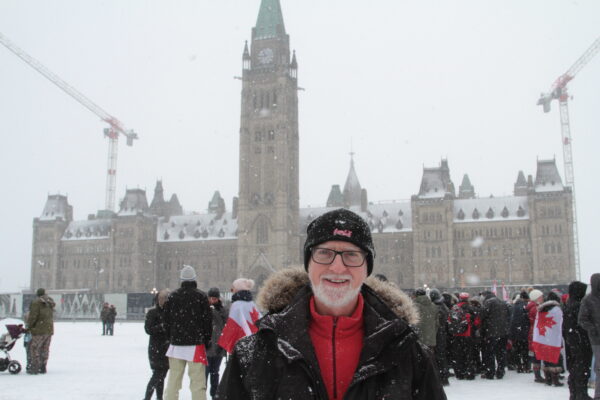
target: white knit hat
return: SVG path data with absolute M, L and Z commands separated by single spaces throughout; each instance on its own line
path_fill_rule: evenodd
M 190 265 L 185 265 L 183 269 L 181 270 L 180 275 L 180 280 L 183 281 L 195 281 L 196 279 L 196 273 L 193 267 L 189 266 Z
M 543 297 L 543 293 L 539 290 L 535 289 L 530 292 L 529 291 L 529 296 L 530 300 L 535 302 L 536 301 L 541 297 Z

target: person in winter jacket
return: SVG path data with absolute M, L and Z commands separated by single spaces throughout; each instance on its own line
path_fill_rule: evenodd
M 480 316 L 481 320 L 481 329 L 483 364 L 484 370 L 482 377 L 486 379 L 493 379 L 494 375 L 498 379 L 502 379 L 505 373 L 506 361 L 506 349 L 509 324 L 509 310 L 507 304 L 496 297 L 494 293 L 486 290 L 483 294 L 484 300 Z
M 148 354 L 152 375 L 147 385 L 144 400 L 150 400 L 155 390 L 157 400 L 163 400 L 163 395 L 164 381 L 169 369 L 169 363 L 166 355 L 169 345 L 169 338 L 164 318 L 164 306 L 170 293 L 169 289 L 163 289 L 155 296 L 155 306 L 147 311 L 144 328 L 149 337 Z
M 533 334 L 535 325 L 535 321 L 538 311 L 537 306 L 544 302 L 544 298 L 543 294 L 540 290 L 534 289 L 529 292 L 530 300 L 526 307 L 526 309 L 529 319 L 529 329 L 528 340 L 530 360 L 534 374 L 534 381 L 538 383 L 545 383 L 546 381 L 541 375 L 541 360 L 537 359 L 533 347 Z
M 469 293 L 464 292 L 459 294 L 459 302 L 453 306 L 449 313 L 448 321 L 451 325 L 451 319 L 453 314 L 461 314 L 465 322 L 465 329 L 461 332 L 453 333 L 453 351 L 455 362 L 454 371 L 457 379 L 462 380 L 464 379 L 471 380 L 475 379 L 475 353 L 473 350 L 473 338 L 476 327 L 475 323 L 479 324 L 479 321 L 475 315 L 473 308 L 469 302 Z
M 107 335 L 108 331 L 108 321 L 109 307 L 109 303 L 105 302 L 100 313 L 100 319 L 102 323 L 102 335 Z
M 513 359 L 514 359 L 516 371 L 518 373 L 530 372 L 528 357 L 529 316 L 526 307 L 529 300 L 529 296 L 527 292 L 523 291 L 518 296 L 513 305 L 511 313 L 509 332 L 509 339 L 512 344 Z
M 258 296 L 258 304 L 269 313 L 259 321 L 257 333 L 239 340 L 228 363 L 218 391 L 218 399 L 384 399 L 446 399 L 431 353 L 421 344 L 410 325 L 417 322 L 418 315 L 408 297 L 390 283 L 367 277 L 372 272 L 375 253 L 369 227 L 357 214 L 345 209 L 339 209 L 325 213 L 309 224 L 304 249 L 304 270 L 287 268 L 273 274 L 265 283 Z
M 560 380 L 560 374 L 563 362 L 562 355 L 557 355 L 557 360 L 553 361 L 549 353 L 544 351 L 536 351 L 536 359 L 543 361 L 544 367 L 545 383 L 548 385 L 561 386 L 565 385 Z M 563 313 L 560 307 L 560 296 L 554 291 L 550 291 L 547 296 L 547 300 L 538 306 L 538 310 L 535 323 L 537 329 L 541 331 L 542 322 L 542 318 L 549 313 L 553 309 L 558 311 L 558 316 L 556 319 L 552 318 L 552 323 L 554 324 L 558 323 L 562 325 L 559 328 L 562 335 L 562 327 Z
M 449 374 L 447 358 L 448 344 L 447 320 L 449 311 L 439 290 L 434 288 L 430 291 L 429 296 L 431 300 L 438 308 L 438 323 L 439 327 L 437 331 L 435 353 L 435 357 L 438 370 L 443 385 L 445 386 L 449 385 Z
M 594 399 L 600 399 L 600 379 L 597 378 L 600 374 L 600 273 L 596 273 L 591 276 L 590 282 L 591 286 L 591 293 L 585 296 L 581 303 L 578 319 L 579 325 L 586 330 L 591 344 L 595 360 L 594 363 L 594 370 L 596 375 L 595 384 L 595 390 Z
M 586 400 L 590 399 L 587 392 L 588 381 L 590 376 L 590 367 L 592 359 L 592 351 L 590 342 L 587 333 L 584 328 L 579 325 L 578 318 L 581 302 L 586 293 L 587 287 L 585 283 L 578 281 L 574 281 L 569 284 L 568 291 L 568 300 L 564 306 L 563 325 L 562 329 L 565 346 L 568 373 L 569 371 L 568 383 L 570 394 L 570 400 Z
M 206 355 L 206 349 L 210 347 L 212 331 L 212 315 L 206 294 L 197 288 L 196 273 L 193 267 L 185 265 L 180 272 L 181 287 L 170 294 L 164 308 L 164 317 L 170 343 L 167 353 L 169 360 L 169 371 L 166 392 L 166 400 L 178 400 L 184 372 L 187 365 L 190 380 L 190 388 L 193 400 L 206 400 L 206 383 L 205 368 L 207 364 Z
M 31 363 L 29 374 L 47 373 L 47 364 L 49 356 L 49 349 L 53 332 L 53 315 L 55 306 L 55 302 L 45 293 L 45 289 L 41 288 L 36 290 L 37 299 L 30 304 L 27 322 L 28 330 L 32 336 L 30 345 Z
M 415 297 L 414 302 L 418 310 L 420 319 L 419 322 L 415 327 L 417 333 L 421 342 L 425 344 L 434 350 L 436 345 L 437 332 L 439 327 L 438 308 L 431 300 L 424 289 L 418 288 L 415 292 Z
M 117 313 L 116 308 L 115 306 L 111 304 L 108 309 L 107 314 L 107 330 L 106 334 L 111 336 L 114 335 L 114 326 L 116 319 Z
M 208 366 L 205 375 L 207 379 L 210 374 L 210 394 L 213 399 L 216 395 L 219 381 L 219 371 L 222 360 L 225 355 L 225 350 L 217 344 L 228 317 L 228 313 L 222 303 L 220 296 L 220 292 L 218 288 L 214 287 L 209 289 L 208 294 L 208 298 L 212 314 L 213 328 L 211 340 L 211 344 L 207 351 L 207 356 Z

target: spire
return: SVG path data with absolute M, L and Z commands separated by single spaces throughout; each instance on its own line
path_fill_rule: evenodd
M 276 37 L 285 34 L 285 28 L 280 4 L 279 0 L 262 0 L 256 26 L 256 39 L 262 39 Z
M 156 185 L 154 191 L 154 196 L 150 206 L 151 210 L 154 211 L 160 209 L 164 203 L 164 192 L 162 182 L 161 180 L 157 180 Z
M 528 191 L 528 184 L 526 179 L 522 170 L 520 170 L 518 174 L 517 180 L 514 185 L 514 195 L 517 196 L 523 196 L 527 195 Z
M 248 43 L 246 40 L 245 43 L 243 54 L 243 58 L 242 56 L 243 62 L 243 70 L 250 70 L 251 68 L 251 57 L 249 52 Z
M 343 207 L 344 205 L 344 198 L 339 185 L 332 185 L 332 187 L 329 194 L 326 205 L 328 207 Z
M 295 50 L 293 50 L 292 60 L 289 69 L 290 77 L 296 79 L 297 79 L 297 71 L 298 67 Z
M 351 158 L 350 170 L 347 177 L 343 192 L 344 197 L 344 201 L 347 206 L 360 205 L 361 203 L 361 197 L 362 189 L 360 184 L 355 170 L 353 158 L 354 152 L 350 152 Z
M 470 198 L 474 198 L 475 196 L 474 188 L 470 181 L 468 174 L 464 174 L 462 182 L 459 188 L 459 198 L 463 199 Z

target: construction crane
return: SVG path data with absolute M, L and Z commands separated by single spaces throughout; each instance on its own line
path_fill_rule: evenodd
M 600 36 L 593 43 L 577 61 L 563 74 L 557 78 L 547 93 L 542 93 L 537 103 L 542 106 L 545 113 L 549 112 L 551 108 L 551 102 L 556 99 L 559 103 L 560 109 L 561 133 L 562 139 L 564 166 L 565 180 L 566 185 L 571 187 L 572 191 L 573 221 L 574 249 L 575 266 L 578 280 L 580 276 L 579 246 L 576 204 L 573 160 L 568 105 L 569 94 L 568 93 L 567 84 L 574 79 L 576 75 L 600 50 Z
M 16 55 L 82 105 L 92 112 L 110 126 L 103 130 L 104 136 L 109 139 L 106 182 L 105 205 L 106 210 L 115 211 L 115 205 L 116 181 L 118 146 L 118 139 L 120 134 L 126 137 L 126 142 L 128 146 L 132 146 L 135 139 L 138 139 L 138 135 L 132 130 L 127 130 L 121 122 L 63 80 L 9 40 L 9 39 L 0 32 L 0 42 L 9 50 Z

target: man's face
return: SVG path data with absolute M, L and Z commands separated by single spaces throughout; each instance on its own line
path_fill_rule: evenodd
M 219 298 L 215 297 L 208 297 L 209 303 L 211 305 L 212 305 L 216 304 L 219 300 Z
M 315 262 L 312 257 L 309 262 L 308 269 L 309 278 L 312 286 L 318 313 L 328 315 L 350 315 L 354 310 L 360 289 L 367 276 L 367 269 L 366 258 L 360 266 L 356 267 L 346 267 L 343 262 L 341 256 L 336 254 L 335 258 L 331 264 L 327 265 L 320 264 Z M 354 251 L 363 252 L 360 248 L 351 243 L 343 241 L 328 241 L 315 246 L 315 248 L 328 249 L 338 251 Z

